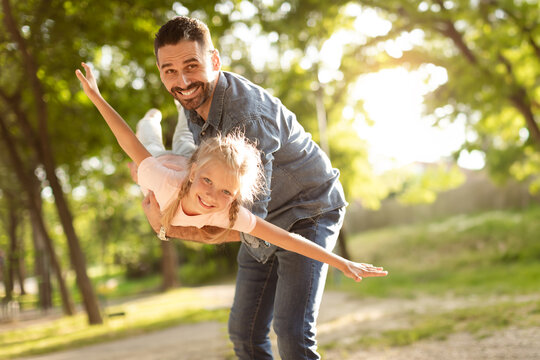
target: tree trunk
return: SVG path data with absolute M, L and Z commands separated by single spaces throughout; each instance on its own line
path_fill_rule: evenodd
M 38 284 L 39 306 L 44 312 L 53 307 L 52 306 L 52 291 L 50 275 L 50 255 L 47 250 L 45 237 L 48 235 L 42 233 L 38 224 L 39 220 L 35 219 L 36 215 L 34 211 L 30 211 L 31 224 L 32 228 L 32 236 L 34 247 L 34 254 L 35 264 L 34 271 Z M 34 187 L 35 191 L 32 193 L 38 214 L 42 219 L 42 201 L 39 192 L 39 184 L 36 180 Z M 63 301 L 70 303 L 69 296 L 68 294 L 61 294 Z M 60 275 L 59 281 L 63 283 L 63 279 Z M 65 284 L 60 287 L 66 291 Z M 67 298 L 69 300 L 63 300 Z
M 43 162 L 49 184 L 52 189 L 58 214 L 67 239 L 72 266 L 76 274 L 76 279 L 90 324 L 99 324 L 103 322 L 96 295 L 86 272 L 86 262 L 80 246 L 79 240 L 73 226 L 73 220 L 63 193 L 61 186 L 55 173 L 56 168 L 50 147 L 47 129 L 48 112 L 41 83 L 37 75 L 37 66 L 26 46 L 25 42 L 19 31 L 11 10 L 9 0 L 2 0 L 6 27 L 16 43 L 21 54 L 26 74 L 31 85 L 33 95 L 31 99 L 35 102 L 39 127 L 39 149 L 35 149 Z
M 162 268 L 163 282 L 162 287 L 163 291 L 177 287 L 179 284 L 177 277 L 176 271 L 178 267 L 178 258 L 176 249 L 172 241 L 161 241 L 162 257 Z
M 60 264 L 56 256 L 52 242 L 46 230 L 41 212 L 35 200 L 41 195 L 34 192 L 34 185 L 31 180 L 32 176 L 24 173 L 22 166 L 23 162 L 17 152 L 13 141 L 10 136 L 6 125 L 2 117 L 0 117 L 0 132 L 6 144 L 11 161 L 17 177 L 22 187 L 27 193 L 26 199 L 31 216 L 43 237 L 46 248 L 49 254 L 50 260 L 58 280 L 64 313 L 67 315 L 74 315 L 74 307 L 61 272 Z
M 326 112 L 324 104 L 324 96 L 323 85 L 320 83 L 318 83 L 318 87 L 315 92 L 316 102 L 316 110 L 318 122 L 319 130 L 320 145 L 322 150 L 330 157 L 330 152 L 327 131 L 327 119 Z M 350 259 L 349 252 L 347 248 L 346 239 L 346 232 L 344 224 L 338 236 L 338 250 L 341 255 L 345 258 Z
M 19 283 L 20 291 L 20 295 L 26 295 L 25 281 L 26 277 L 26 271 L 24 261 L 24 244 L 21 236 L 16 235 L 15 239 L 16 245 L 15 269 Z M 16 221 L 17 221 L 17 227 L 19 227 L 20 221 L 20 217 L 18 217 Z
M 43 242 L 43 240 L 36 225 L 32 223 L 34 251 L 34 276 L 36 277 L 38 285 L 38 303 L 41 310 L 46 312 L 52 308 L 52 289 L 50 275 L 50 266 L 49 261 Z
M 338 236 L 338 250 L 341 256 L 347 259 L 351 259 L 351 257 L 346 244 L 346 238 L 347 238 L 346 234 L 346 230 L 344 226 L 343 226 Z
M 10 268 L 12 285 L 12 289 L 15 284 L 15 278 L 17 278 L 19 285 L 20 295 L 25 295 L 26 291 L 24 282 L 25 280 L 24 255 L 23 257 L 24 250 L 22 245 L 21 236 L 18 236 L 17 231 L 21 223 L 21 217 L 20 204 L 17 204 L 13 193 L 4 190 L 4 195 L 7 199 L 9 211 L 9 221 L 8 230 L 10 241 Z
M 7 277 L 8 281 L 6 284 L 6 296 L 7 300 L 11 300 L 13 296 L 15 281 L 16 270 L 18 263 L 18 243 L 16 233 L 18 221 L 17 212 L 14 208 L 9 214 L 8 227 L 9 247 L 7 267 Z M 12 199 L 8 195 L 8 202 L 11 208 L 12 203 Z

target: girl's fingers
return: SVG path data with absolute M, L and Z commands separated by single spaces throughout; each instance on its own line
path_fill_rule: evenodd
M 88 77 L 89 78 L 93 76 L 91 69 L 86 63 L 82 62 L 81 64 L 83 68 L 84 68 L 86 73 L 86 77 Z
M 365 273 L 364 276 L 379 277 L 385 276 L 389 273 L 386 271 L 383 271 L 379 272 L 374 272 L 366 275 Z
M 78 68 L 75 72 L 75 73 L 77 77 L 80 81 L 84 81 L 85 79 L 84 75 L 82 73 Z

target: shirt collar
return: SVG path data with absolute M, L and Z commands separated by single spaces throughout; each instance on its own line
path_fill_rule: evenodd
M 225 91 L 227 87 L 227 80 L 222 70 L 221 72 L 220 70 L 218 79 L 214 93 L 208 117 L 207 122 L 215 128 L 219 130 L 219 126 L 222 121 L 224 106 Z

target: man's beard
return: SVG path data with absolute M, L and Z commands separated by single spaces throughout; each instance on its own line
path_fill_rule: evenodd
M 201 82 L 197 82 L 192 84 L 185 89 L 178 87 L 172 87 L 169 91 L 172 96 L 181 103 L 184 108 L 188 110 L 196 110 L 206 102 L 211 96 L 213 91 L 214 85 L 209 82 L 205 83 Z M 182 97 L 184 96 L 179 93 L 187 91 L 200 87 L 200 92 L 196 97 L 187 100 Z M 198 89 L 194 91 L 199 91 Z

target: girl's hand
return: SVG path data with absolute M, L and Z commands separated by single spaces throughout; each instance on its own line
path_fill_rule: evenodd
M 389 272 L 384 271 L 382 267 L 374 267 L 372 264 L 358 263 L 347 261 L 346 266 L 344 271 L 343 271 L 346 276 L 358 282 L 362 281 L 363 277 L 378 277 L 387 276 Z
M 86 78 L 78 68 L 75 72 L 77 77 L 80 81 L 82 85 L 83 89 L 85 93 L 91 100 L 95 97 L 101 97 L 101 95 L 92 71 L 90 67 L 82 61 L 81 65 L 85 70 L 86 74 Z

